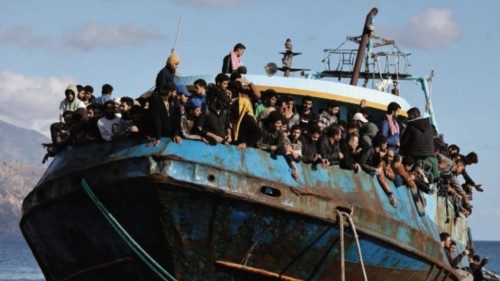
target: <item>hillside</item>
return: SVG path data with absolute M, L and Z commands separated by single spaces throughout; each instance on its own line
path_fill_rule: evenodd
M 16 236 L 20 235 L 18 224 L 21 216 L 21 207 L 23 198 L 31 191 L 44 171 L 45 167 L 41 164 L 41 160 L 45 152 L 41 145 L 42 142 L 49 142 L 49 139 L 35 131 L 22 128 L 0 121 L 0 226 L 0 236 Z

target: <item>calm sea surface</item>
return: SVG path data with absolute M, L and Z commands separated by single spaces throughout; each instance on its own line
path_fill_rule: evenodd
M 27 245 L 24 240 L 4 239 L 0 239 L 0 281 L 15 280 L 44 280 L 43 275 L 40 270 Z M 476 252 L 482 257 L 487 257 L 490 261 L 486 268 L 491 271 L 498 273 L 500 273 L 500 241 L 480 241 L 475 242 Z

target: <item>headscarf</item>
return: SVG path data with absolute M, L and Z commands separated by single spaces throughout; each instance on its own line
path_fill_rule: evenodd
M 239 136 L 239 131 L 241 123 L 245 115 L 248 115 L 255 119 L 253 112 L 252 106 L 250 100 L 247 98 L 242 97 L 238 98 L 238 120 L 234 129 L 234 140 L 237 141 Z
M 392 115 L 385 115 L 387 116 L 389 132 L 391 136 L 395 134 L 399 134 L 399 126 L 397 122 L 393 117 Z
M 171 54 L 168 58 L 166 63 L 169 65 L 172 64 L 180 63 L 181 59 L 179 55 L 174 52 L 174 53 Z

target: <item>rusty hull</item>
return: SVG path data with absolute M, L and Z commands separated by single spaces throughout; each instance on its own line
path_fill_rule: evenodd
M 105 280 L 122 276 L 134 276 L 134 280 L 155 280 L 154 276 L 133 255 L 86 197 L 79 186 L 79 180 L 85 177 L 111 212 L 149 253 L 180 280 L 270 280 L 291 278 L 301 280 L 336 280 L 340 279 L 338 231 L 335 209 L 350 210 L 359 232 L 369 280 L 459 280 L 449 266 L 438 242 L 439 224 L 432 212 L 422 217 L 418 215 L 410 193 L 405 187 L 392 188 L 400 203 L 397 208 L 392 207 L 375 178 L 362 172 L 357 174 L 337 167 L 316 170 L 311 165 L 299 164 L 301 179 L 294 182 L 284 158 L 271 159 L 267 153 L 252 148 L 239 153 L 235 147 L 222 145 L 210 146 L 200 142 L 186 141 L 179 145 L 164 139 L 158 147 L 147 148 L 143 142 L 132 140 L 113 144 L 94 144 L 87 147 L 69 148 L 57 156 L 40 181 L 23 203 L 22 230 L 47 280 Z M 348 280 L 360 280 L 361 270 L 353 237 L 348 229 L 346 236 L 346 253 Z M 439 202 L 429 197 L 429 201 L 436 212 Z

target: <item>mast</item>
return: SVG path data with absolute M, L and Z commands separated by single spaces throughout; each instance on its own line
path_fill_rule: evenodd
M 359 45 L 358 51 L 353 70 L 353 74 L 351 78 L 350 85 L 356 86 L 358 81 L 360 71 L 365 53 L 366 47 L 368 43 L 374 29 L 372 23 L 373 23 L 373 19 L 378 13 L 378 8 L 372 8 L 372 10 L 367 14 L 363 30 L 361 41 Z

